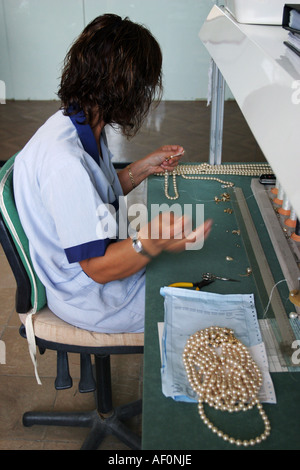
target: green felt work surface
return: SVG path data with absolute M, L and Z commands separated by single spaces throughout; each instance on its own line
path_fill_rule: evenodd
M 202 422 L 198 414 L 196 404 L 176 402 L 162 394 L 160 372 L 160 353 L 157 324 L 164 321 L 164 301 L 159 288 L 178 281 L 196 282 L 201 280 L 202 273 L 210 272 L 216 275 L 237 279 L 241 282 L 216 281 L 203 289 L 209 292 L 224 294 L 243 293 L 253 293 L 258 317 L 262 319 L 268 300 L 257 271 L 256 261 L 247 245 L 249 241 L 236 213 L 237 209 L 232 196 L 229 201 L 216 203 L 214 198 L 229 190 L 214 181 L 189 181 L 177 176 L 178 188 L 180 196 L 176 201 L 168 201 L 164 194 L 164 177 L 154 176 L 148 180 L 148 210 L 150 218 L 153 204 L 192 204 L 194 217 L 196 218 L 196 204 L 204 204 L 205 219 L 212 218 L 214 222 L 212 230 L 202 249 L 196 251 L 189 250 L 179 254 L 164 253 L 148 265 L 146 277 L 146 300 L 143 411 L 143 449 L 160 450 L 233 449 L 240 448 L 227 443 L 210 431 Z M 300 449 L 300 374 L 296 372 L 271 373 L 278 404 L 265 404 L 264 407 L 271 422 L 272 429 L 270 437 L 264 442 L 253 447 L 253 449 Z M 284 278 L 255 200 L 250 187 L 252 177 L 240 176 L 220 176 L 224 180 L 233 181 L 236 187 L 242 188 L 269 264 L 275 283 Z M 261 421 L 256 410 L 232 414 L 209 409 L 209 416 L 217 427 L 237 438 L 249 439 L 260 434 L 263 429 Z M 287 312 L 292 311 L 292 305 L 288 299 L 288 290 L 285 282 L 278 284 L 278 289 Z M 253 275 L 245 276 L 248 266 L 253 270 Z M 270 308 L 267 313 L 267 318 L 274 315 Z M 232 209 L 233 213 L 223 212 L 228 208 Z M 236 230 L 241 230 L 241 234 L 231 233 Z

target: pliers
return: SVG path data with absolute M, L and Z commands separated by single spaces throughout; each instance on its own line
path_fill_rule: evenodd
M 203 287 L 204 287 L 208 285 L 216 280 L 229 281 L 236 282 L 240 282 L 239 280 L 223 277 L 217 276 L 210 273 L 203 273 L 202 277 L 202 281 L 194 283 L 190 282 L 180 282 L 174 283 L 169 285 L 169 287 L 175 287 L 190 288 L 194 287 L 196 289 L 194 290 L 199 290 Z
M 202 281 L 193 283 L 191 282 L 179 282 L 170 284 L 169 287 L 173 287 L 190 288 L 195 288 L 195 290 L 199 291 L 201 288 L 206 286 L 210 284 L 215 281 L 212 279 L 203 279 Z

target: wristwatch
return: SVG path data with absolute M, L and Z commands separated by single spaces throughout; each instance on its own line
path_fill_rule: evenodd
M 139 235 L 137 231 L 134 236 L 132 238 L 132 246 L 136 252 L 149 258 L 154 258 L 154 256 L 153 256 L 145 250 L 141 241 L 139 238 Z

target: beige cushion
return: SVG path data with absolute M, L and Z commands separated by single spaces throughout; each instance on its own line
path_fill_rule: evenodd
M 45 307 L 37 313 L 32 316 L 35 336 L 42 339 L 63 344 L 88 347 L 117 346 L 144 346 L 144 333 L 125 333 L 115 334 L 97 333 L 78 328 L 65 322 L 52 313 L 48 307 Z M 20 318 L 23 324 L 25 324 L 26 314 L 19 314 Z

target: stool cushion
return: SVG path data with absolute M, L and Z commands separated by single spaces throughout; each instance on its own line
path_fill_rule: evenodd
M 98 333 L 78 328 L 65 322 L 52 313 L 48 307 L 45 307 L 32 317 L 35 336 L 41 339 L 53 342 L 75 346 L 90 347 L 124 346 L 144 346 L 144 333 L 115 333 L 111 334 L 103 333 Z M 25 324 L 26 314 L 20 314 L 19 316 L 23 324 Z

